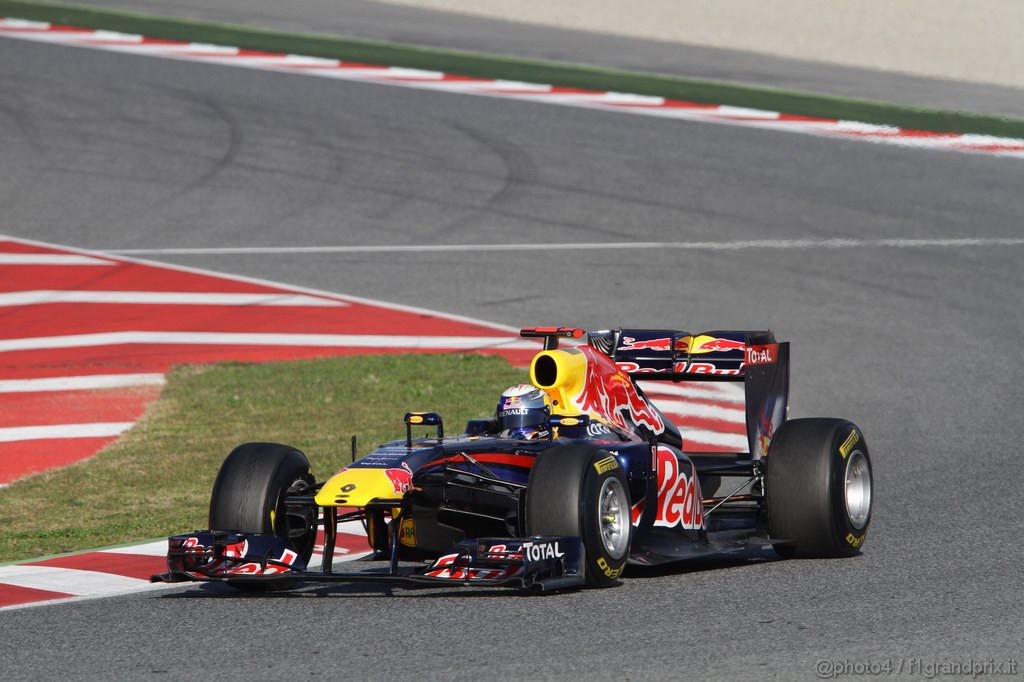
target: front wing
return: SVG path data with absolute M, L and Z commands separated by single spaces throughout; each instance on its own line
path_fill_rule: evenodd
M 308 570 L 301 556 L 282 538 L 272 535 L 203 530 L 168 538 L 168 572 L 152 576 L 151 582 L 223 582 L 243 586 L 290 584 L 298 582 L 375 582 L 407 587 L 466 586 L 514 587 L 544 591 L 550 591 L 582 587 L 585 582 L 580 537 L 493 538 L 465 540 L 454 546 L 453 551 L 422 567 L 400 570 L 394 555 L 388 572 L 334 572 L 328 562 L 322 571 Z

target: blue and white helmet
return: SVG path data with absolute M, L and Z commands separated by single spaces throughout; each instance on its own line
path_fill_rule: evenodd
M 499 399 L 496 410 L 496 417 L 498 422 L 499 436 L 503 438 L 524 439 L 529 440 L 547 436 L 550 432 L 549 422 L 550 412 L 547 395 L 535 386 L 528 384 L 519 384 L 504 391 Z

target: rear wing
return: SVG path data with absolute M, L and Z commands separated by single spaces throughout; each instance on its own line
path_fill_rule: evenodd
M 719 330 L 697 333 L 674 330 L 642 329 L 618 329 L 588 332 L 588 343 L 610 357 L 620 369 L 630 377 L 638 390 L 679 432 L 666 434 L 669 443 L 679 437 L 684 451 L 694 453 L 710 452 L 747 453 L 755 460 L 763 457 L 774 434 L 786 419 L 789 387 L 789 342 L 777 342 L 772 331 Z M 523 329 L 522 336 L 545 338 L 545 349 L 557 348 L 559 339 L 576 340 L 583 336 L 583 330 L 564 327 Z M 727 382 L 718 389 L 703 382 Z
M 618 366 L 636 382 L 668 382 L 691 385 L 695 382 L 743 382 L 743 411 L 747 450 L 754 460 L 765 456 L 772 437 L 786 419 L 789 387 L 789 342 L 778 343 L 771 331 L 749 331 L 719 330 L 698 333 L 670 330 L 625 329 L 591 335 L 591 345 L 603 346 Z M 711 442 L 702 448 L 694 445 L 702 438 L 713 441 L 716 436 L 697 436 L 710 428 L 727 429 L 728 420 L 704 414 L 705 401 L 687 402 L 658 400 L 667 388 L 659 392 L 658 385 L 651 383 L 648 389 L 655 404 L 674 405 L 682 414 L 667 414 L 668 418 L 680 427 L 684 451 L 719 450 L 719 443 L 732 446 L 724 449 L 735 451 L 742 442 L 737 433 L 731 437 L 738 442 L 730 443 L 725 430 L 719 442 Z M 696 405 L 702 416 L 694 421 L 687 413 L 687 404 Z M 687 423 L 700 422 L 704 429 L 694 429 L 688 438 Z M 734 409 L 722 409 L 721 414 L 736 414 Z

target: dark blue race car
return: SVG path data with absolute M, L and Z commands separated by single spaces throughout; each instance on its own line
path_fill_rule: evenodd
M 383 445 L 318 484 L 304 455 L 290 446 L 266 443 L 242 444 L 227 457 L 213 486 L 208 529 L 169 538 L 168 570 L 154 581 L 221 581 L 243 589 L 281 589 L 308 581 L 373 581 L 404 585 L 496 585 L 551 590 L 614 585 L 632 565 L 653 565 L 769 545 L 782 557 L 837 557 L 855 555 L 862 547 L 870 524 L 872 495 L 871 464 L 864 436 L 854 424 L 837 418 L 787 420 L 789 343 L 778 343 L 770 332 L 716 331 L 695 334 L 672 330 L 630 329 L 591 332 L 570 328 L 532 328 L 520 334 L 545 341 L 530 366 L 530 382 L 502 392 L 494 418 L 469 421 L 464 433 L 446 436 L 442 417 L 434 413 L 405 414 L 406 437 Z M 742 405 L 739 443 L 729 451 L 687 443 L 687 435 L 646 395 L 661 386 L 707 386 L 707 382 L 730 384 Z M 335 572 L 332 561 L 339 522 L 362 520 L 370 547 L 390 564 L 386 571 Z M 309 567 L 319 532 L 323 533 L 324 559 L 319 569 Z M 424 562 L 410 569 L 407 560 Z

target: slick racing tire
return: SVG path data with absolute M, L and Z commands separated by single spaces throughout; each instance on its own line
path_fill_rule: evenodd
M 862 548 L 871 519 L 872 497 L 872 471 L 867 444 L 861 431 L 852 423 L 840 419 L 812 418 L 785 422 L 772 440 L 767 457 L 766 486 L 767 518 L 770 538 L 780 540 L 773 545 L 777 553 L 784 558 L 827 558 L 852 556 Z
M 313 489 L 316 483 L 306 456 L 301 452 L 289 446 L 271 443 L 247 443 L 234 449 L 221 466 L 212 490 L 209 514 L 209 529 L 275 535 L 287 540 L 307 564 L 313 552 L 317 531 L 317 509 L 313 507 L 288 507 L 283 502 L 287 495 L 302 494 Z M 276 583 L 265 584 L 249 581 L 238 581 L 228 583 L 246 590 L 287 589 L 288 583 Z
M 632 534 L 629 493 L 625 476 L 616 459 L 607 451 L 588 446 L 577 445 L 552 448 L 540 454 L 530 473 L 526 492 L 525 527 L 528 536 L 578 536 L 582 539 L 585 581 L 588 587 L 604 587 L 614 584 L 624 571 L 628 559 Z

